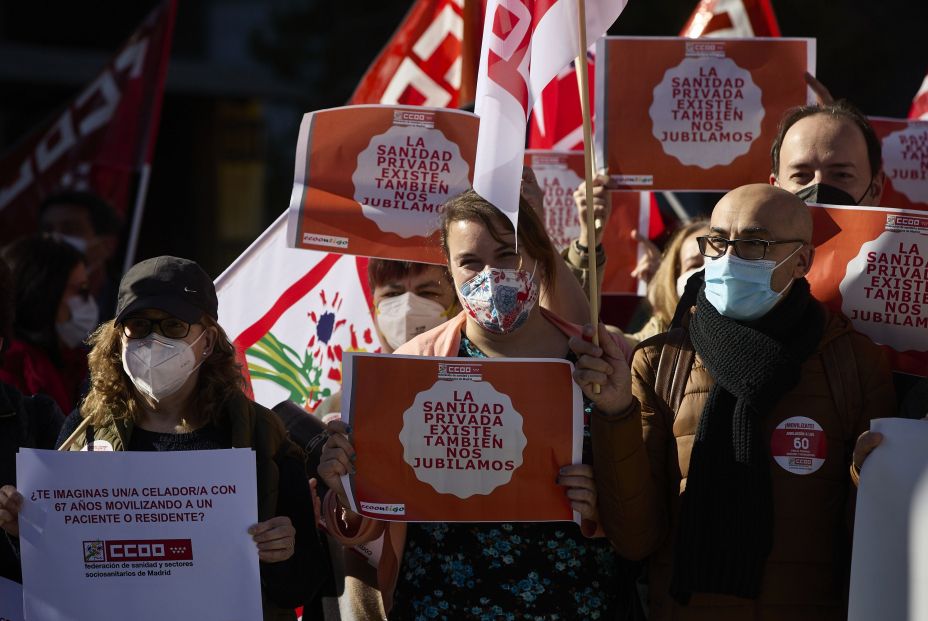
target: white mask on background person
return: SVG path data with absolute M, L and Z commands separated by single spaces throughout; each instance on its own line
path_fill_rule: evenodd
M 57 234 L 58 238 L 72 247 L 82 254 L 86 256 L 89 244 L 85 238 L 69 235 L 61 234 Z
M 202 360 L 198 362 L 191 346 L 205 335 L 205 331 L 190 344 L 180 339 L 170 339 L 153 332 L 147 337 L 140 339 L 128 339 L 123 349 L 123 368 L 139 391 L 157 401 L 161 400 L 177 392 L 195 370 L 202 364 Z
M 387 343 L 394 350 L 418 335 L 432 329 L 445 322 L 447 318 L 447 310 L 439 303 L 407 291 L 401 295 L 385 298 L 377 305 L 377 324 Z
M 75 295 L 65 300 L 72 316 L 66 321 L 56 323 L 56 331 L 59 337 L 68 348 L 76 348 L 97 327 L 99 319 L 99 311 L 95 300 L 91 296 Z
M 688 281 L 691 276 L 700 271 L 703 270 L 703 266 L 702 265 L 690 269 L 682 273 L 678 278 L 676 282 L 676 289 L 678 298 L 682 298 L 684 292 Z

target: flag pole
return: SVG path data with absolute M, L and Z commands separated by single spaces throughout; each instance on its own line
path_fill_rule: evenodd
M 592 135 L 587 66 L 587 44 L 585 0 L 577 0 L 579 32 L 579 53 L 575 63 L 578 79 L 578 84 L 582 114 L 584 143 L 586 206 L 586 214 L 588 235 L 593 235 L 593 240 L 587 239 L 588 249 L 588 277 L 591 324 L 593 328 L 592 341 L 594 345 L 599 345 L 598 325 L 600 300 L 598 278 L 597 253 L 595 247 L 595 238 L 596 230 L 593 205 L 593 183 L 594 165 L 592 147 Z M 600 389 L 599 384 L 593 384 L 593 391 L 598 394 Z
M 575 67 L 575 71 L 578 87 L 578 92 L 584 92 L 584 88 L 585 80 L 588 81 L 588 65 L 586 51 L 576 58 L 574 63 Z M 598 170 L 595 151 L 591 149 L 590 167 L 594 178 L 596 177 Z M 598 217 L 594 218 L 595 231 L 598 232 L 602 229 L 602 219 Z
M 150 172 L 150 163 L 145 163 L 142 168 L 131 222 L 129 235 L 123 268 L 123 275 L 131 268 L 135 261 L 137 249 L 149 182 Z

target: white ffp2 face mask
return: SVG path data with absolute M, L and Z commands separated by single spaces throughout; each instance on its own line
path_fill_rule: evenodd
M 99 311 L 95 300 L 89 296 L 76 295 L 70 297 L 66 300 L 71 316 L 67 321 L 56 323 L 56 330 L 63 343 L 70 348 L 76 348 L 97 327 L 99 319 Z
M 432 329 L 445 322 L 447 318 L 447 310 L 439 303 L 410 292 L 381 300 L 377 307 L 377 324 L 387 343 L 394 350 L 418 335 Z
M 170 339 L 154 333 L 142 339 L 128 339 L 123 350 L 123 368 L 137 389 L 154 400 L 159 401 L 177 392 L 190 376 L 202 363 L 197 361 L 192 347 L 205 333 L 205 331 L 190 344 L 178 339 Z

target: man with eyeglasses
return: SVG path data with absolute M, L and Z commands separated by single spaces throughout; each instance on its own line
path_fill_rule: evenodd
M 855 440 L 872 418 L 894 415 L 895 400 L 888 367 L 878 347 L 853 330 L 847 317 L 830 312 L 811 295 L 806 278 L 814 258 L 811 215 L 802 200 L 785 190 L 760 184 L 740 187 L 725 195 L 712 212 L 709 233 L 698 241 L 705 260 L 706 284 L 679 328 L 645 341 L 636 352 L 631 371 L 631 393 L 612 410 L 595 412 L 593 426 L 595 473 L 603 522 L 622 525 L 618 532 L 606 532 L 619 552 L 630 559 L 650 557 L 650 619 L 845 619 L 854 493 L 849 469 Z M 589 356 L 602 357 L 601 350 L 589 346 Z

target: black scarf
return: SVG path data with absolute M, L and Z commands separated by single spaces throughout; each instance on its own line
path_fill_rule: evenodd
M 728 594 L 748 598 L 757 598 L 765 564 L 772 545 L 773 511 L 767 440 L 761 436 L 762 421 L 783 395 L 799 382 L 801 363 L 815 351 L 824 331 L 824 314 L 818 302 L 811 296 L 806 279 L 796 280 L 787 296 L 765 316 L 753 322 L 739 322 L 723 316 L 707 300 L 703 289 L 699 292 L 696 311 L 689 326 L 692 343 L 715 382 L 710 392 L 695 435 L 674 550 L 674 566 L 670 595 L 685 605 L 693 592 Z

